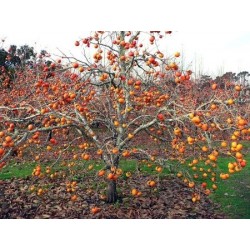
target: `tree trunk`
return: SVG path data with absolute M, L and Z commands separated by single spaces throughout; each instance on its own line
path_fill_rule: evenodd
M 115 203 L 117 200 L 118 199 L 116 187 L 116 182 L 115 180 L 111 180 L 109 181 L 108 182 L 107 197 L 107 202 L 110 203 Z

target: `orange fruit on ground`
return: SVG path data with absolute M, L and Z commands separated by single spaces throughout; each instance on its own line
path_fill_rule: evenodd
M 204 181 L 201 185 L 202 188 L 206 188 L 207 187 L 207 183 L 205 182 Z
M 118 168 L 116 171 L 117 176 L 118 175 L 121 175 L 123 173 L 122 169 Z
M 157 168 L 156 166 L 156 170 L 158 173 L 162 172 L 163 168 L 159 166 Z
M 156 182 L 154 181 L 150 181 L 149 184 L 150 187 L 155 187 L 156 186 Z
M 142 194 L 142 192 L 140 191 L 138 191 L 137 196 L 141 196 Z
M 196 202 L 197 200 L 197 198 L 196 197 L 192 197 L 192 202 Z
M 126 172 L 126 177 L 129 177 L 127 178 L 131 177 L 132 173 L 131 175 L 131 172 Z
M 131 192 L 132 195 L 135 196 L 137 195 L 138 191 L 137 189 L 132 189 Z
M 73 195 L 72 197 L 71 195 L 71 200 L 74 201 L 78 200 L 77 199 L 77 195 Z
M 193 159 L 192 163 L 195 164 L 197 164 L 199 162 L 198 159 Z
M 93 165 L 89 165 L 88 168 L 90 170 L 92 170 L 94 166 Z
M 156 185 L 155 181 L 149 180 L 148 182 L 147 180 L 147 185 L 150 187 L 154 187 Z
M 192 188 L 195 186 L 195 183 L 193 182 L 189 182 L 188 185 L 191 189 Z
M 182 177 L 182 173 L 180 172 L 178 172 L 177 175 L 177 177 L 180 177 L 178 178 Z
M 203 178 L 205 178 L 207 177 L 207 173 L 203 173 L 202 177 L 203 175 Z
M 91 212 L 92 214 L 96 214 L 101 211 L 101 208 L 94 206 L 96 207 L 91 208 Z
M 207 195 L 209 195 L 211 192 L 211 190 L 207 189 L 203 192 Z

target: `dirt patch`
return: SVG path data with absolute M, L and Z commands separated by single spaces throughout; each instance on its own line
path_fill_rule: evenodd
M 137 178 L 122 179 L 118 181 L 118 192 L 121 199 L 115 204 L 108 204 L 100 198 L 106 181 L 99 182 L 95 182 L 86 176 L 82 176 L 78 181 L 74 193 L 66 192 L 66 183 L 59 178 L 55 180 L 43 179 L 35 179 L 31 177 L 23 179 L 16 179 L 1 181 L 0 186 L 0 218 L 75 218 L 84 219 L 88 218 L 123 219 L 137 218 L 148 219 L 181 218 L 225 218 L 224 215 L 218 212 L 218 205 L 216 205 L 206 196 L 201 193 L 201 201 L 193 203 L 191 200 L 193 191 L 185 186 L 180 180 L 173 177 L 165 177 L 161 179 L 156 188 L 151 188 L 146 185 L 149 178 L 148 176 L 141 176 Z M 141 197 L 133 197 L 131 194 L 131 188 L 135 188 L 142 192 Z M 95 206 L 101 209 L 98 213 L 94 214 L 90 210 Z M 37 196 L 37 190 L 42 187 L 44 191 L 43 195 Z M 75 194 L 78 198 L 72 202 L 71 198 Z M 36 190 L 29 190 L 33 185 Z

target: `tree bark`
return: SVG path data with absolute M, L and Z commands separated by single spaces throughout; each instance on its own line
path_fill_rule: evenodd
M 47 143 L 51 140 L 52 136 L 52 131 L 50 130 L 47 137 L 46 142 Z
M 108 180 L 107 196 L 107 202 L 110 203 L 115 203 L 117 200 L 118 199 L 116 187 L 116 181 L 112 180 L 110 180 L 109 182 Z

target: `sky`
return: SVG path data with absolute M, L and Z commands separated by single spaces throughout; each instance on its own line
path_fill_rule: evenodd
M 245 70 L 250 71 L 250 31 L 245 31 L 217 32 L 209 31 L 183 32 L 179 31 L 181 32 L 177 32 L 176 36 L 177 37 L 173 36 L 173 40 L 178 40 L 178 47 L 180 47 L 183 52 L 185 60 L 185 64 L 192 63 L 193 68 L 205 74 L 218 74 L 229 71 L 236 72 L 244 71 Z
M 250 72 L 250 31 L 226 32 L 200 31 L 174 31 L 170 38 L 167 41 L 166 45 L 169 53 L 180 51 L 183 57 L 184 68 L 190 68 L 198 74 L 218 75 L 230 71 L 238 73 L 245 70 Z M 13 30 L 0 30 L 0 38 L 6 38 L 6 45 L 10 43 L 22 45 L 23 44 L 28 44 L 35 47 L 38 52 L 41 49 L 45 49 L 53 54 L 61 55 L 59 49 L 67 54 L 72 54 L 78 58 L 81 56 L 81 50 L 74 47 L 74 41 L 89 34 L 87 31 L 67 32 L 65 27 L 65 31 L 53 31 L 49 29 L 39 33 L 29 30 L 22 30 L 22 34 Z
M 92 30 L 174 30 L 171 39 L 169 39 L 168 48 L 170 52 L 178 51 L 182 52 L 184 65 L 199 73 L 213 75 L 218 75 L 228 71 L 239 72 L 245 70 L 250 72 L 250 30 L 243 26 L 248 15 L 247 8 L 240 8 L 237 10 L 235 5 L 228 4 L 225 6 L 218 1 L 209 0 L 209 5 L 206 5 L 207 1 L 198 1 L 192 0 L 183 2 L 176 0 L 177 4 L 177 8 L 172 6 L 168 3 L 165 9 L 156 7 L 156 11 L 150 6 L 148 6 L 148 12 L 140 11 L 141 5 L 130 0 L 126 0 L 127 6 L 121 14 L 117 11 L 110 10 L 111 0 L 90 2 L 77 0 L 58 2 L 60 1 L 34 1 L 26 0 L 20 1 L 15 0 L 9 1 L 1 2 L 1 9 L 6 11 L 1 11 L 0 38 L 6 40 L 5 45 L 11 44 L 15 44 L 19 45 L 26 44 L 33 46 L 37 49 L 46 49 L 53 54 L 60 54 L 58 48 L 67 54 L 71 53 L 76 56 L 80 56 L 79 49 L 74 48 L 74 41 L 82 37 Z M 156 14 L 152 20 L 148 20 L 151 12 Z M 238 0 L 240 7 L 248 1 Z M 194 5 L 203 9 L 200 11 L 193 9 Z M 217 11 L 221 7 L 223 11 Z

